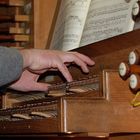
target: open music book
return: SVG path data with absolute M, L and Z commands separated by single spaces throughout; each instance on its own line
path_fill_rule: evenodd
M 118 35 L 131 31 L 134 27 L 134 23 L 135 23 L 132 17 L 137 15 L 139 13 L 139 9 L 138 0 L 62 0 L 61 3 L 57 18 L 56 23 L 53 34 L 52 39 L 50 46 L 50 49 L 54 49 L 66 51 L 80 47 L 89 44 L 102 40 Z

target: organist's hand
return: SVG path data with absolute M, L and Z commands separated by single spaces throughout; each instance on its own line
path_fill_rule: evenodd
M 77 52 L 66 52 L 54 50 L 49 50 L 31 49 L 24 49 L 26 50 L 21 50 L 21 53 L 23 57 L 24 67 L 23 65 L 24 70 L 20 78 L 16 82 L 11 85 L 11 88 L 22 91 L 46 91 L 48 88 L 48 84 L 42 83 L 37 82 L 40 75 L 48 70 L 55 69 L 59 70 L 61 72 L 68 82 L 72 81 L 72 77 L 67 67 L 67 64 L 71 63 L 75 63 L 76 65 L 80 66 L 83 71 L 83 72 L 87 73 L 89 72 L 88 65 L 94 65 L 94 61 L 92 60 L 88 57 L 84 55 Z

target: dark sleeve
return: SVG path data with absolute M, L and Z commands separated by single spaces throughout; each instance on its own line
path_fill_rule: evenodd
M 20 76 L 22 72 L 23 64 L 23 60 L 22 56 L 18 50 L 14 48 L 0 47 L 0 87 L 1 87 L 10 83 L 18 79 Z

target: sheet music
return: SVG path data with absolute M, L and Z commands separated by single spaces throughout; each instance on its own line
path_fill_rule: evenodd
M 82 46 L 95 42 L 121 34 L 133 30 L 134 25 L 134 21 L 132 19 L 132 13 L 133 7 L 136 3 L 138 0 L 96 0 L 91 0 L 91 4 L 90 5 L 88 14 L 84 29 L 82 37 L 80 44 L 80 46 Z
M 54 33 L 50 47 L 50 49 L 56 49 L 65 51 L 73 49 L 79 47 L 79 45 L 80 41 L 84 26 L 86 18 L 91 0 L 62 0 L 61 6 L 60 7 L 60 11 L 58 15 L 58 17 L 55 28 Z

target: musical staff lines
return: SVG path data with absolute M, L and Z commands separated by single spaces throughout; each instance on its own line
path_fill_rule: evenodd
M 51 48 L 66 50 L 73 49 L 73 48 L 77 48 L 79 45 L 80 40 L 82 32 L 86 18 L 86 17 L 91 0 L 62 0 L 58 17 L 55 30 L 54 33 L 55 31 L 53 38 Z M 59 47 L 62 46 L 61 48 Z

